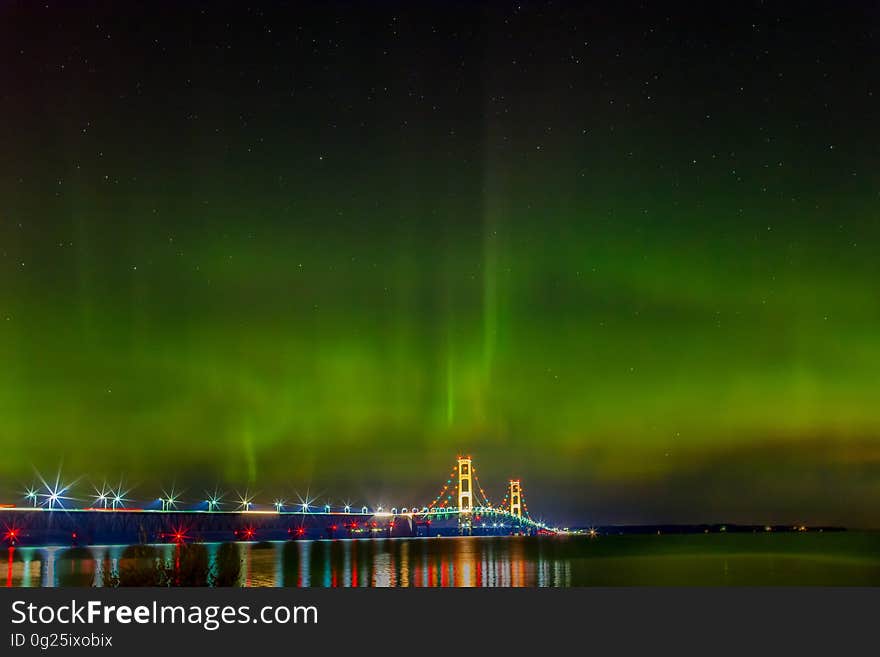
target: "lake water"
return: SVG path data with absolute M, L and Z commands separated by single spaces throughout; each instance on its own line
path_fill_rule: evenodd
M 880 532 L 809 532 L 740 534 L 567 536 L 547 537 L 477 537 L 227 543 L 144 546 L 101 546 L 66 548 L 8 548 L 5 586 L 144 586 L 167 585 L 366 587 L 535 587 L 674 585 L 721 586 L 754 585 L 819 585 L 880 586 Z

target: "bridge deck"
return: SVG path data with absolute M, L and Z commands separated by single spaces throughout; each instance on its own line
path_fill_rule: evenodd
M 514 533 L 534 533 L 540 526 L 529 519 L 515 517 L 502 511 L 486 510 L 464 513 L 457 510 L 407 512 L 365 511 L 203 510 L 113 509 L 54 509 L 22 507 L 0 508 L 0 527 L 6 543 L 26 545 L 79 545 L 125 543 L 165 543 L 186 541 L 273 540 L 403 537 L 466 533 L 489 535 L 506 535 Z

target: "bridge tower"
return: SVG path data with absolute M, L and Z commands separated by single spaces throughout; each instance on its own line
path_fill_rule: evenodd
M 471 513 L 473 509 L 472 463 L 471 457 L 458 457 L 458 507 L 461 512 Z
M 470 533 L 472 521 L 471 515 L 473 510 L 473 483 L 472 479 L 473 473 L 471 456 L 463 457 L 458 457 L 458 498 L 459 520 L 459 529 L 461 533 Z
M 521 484 L 520 480 L 510 480 L 508 495 L 510 508 L 509 509 L 510 513 L 519 518 L 523 517 L 522 516 Z

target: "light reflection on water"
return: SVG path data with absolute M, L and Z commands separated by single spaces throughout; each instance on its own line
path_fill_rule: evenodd
M 455 538 L 451 539 L 382 539 L 366 541 L 303 541 L 295 543 L 275 542 L 256 544 L 237 543 L 244 566 L 240 582 L 244 586 L 395 587 L 484 587 L 507 586 L 571 586 L 570 565 L 566 560 L 544 559 L 540 552 L 525 549 L 524 539 Z
M 188 568 L 180 563 L 182 553 L 199 553 L 211 573 L 218 569 L 218 556 L 223 550 L 237 553 L 237 571 L 231 584 L 246 587 L 485 587 L 508 586 L 570 586 L 570 564 L 563 560 L 546 557 L 533 538 L 453 538 L 299 541 L 214 543 L 180 546 L 172 544 L 145 546 L 113 545 L 69 548 L 53 547 L 18 547 L 9 549 L 6 579 L 6 587 L 105 586 L 111 578 L 133 569 L 149 572 L 155 567 L 165 567 L 172 575 Z M 187 573 L 182 580 L 170 582 L 187 585 L 211 583 L 190 580 Z M 136 584 L 155 585 L 148 579 L 139 578 Z
M 9 547 L 5 584 L 13 587 L 115 586 L 372 587 L 524 587 L 695 585 L 713 586 L 762 585 L 880 585 L 880 532 L 701 535 L 569 537 L 484 537 L 212 543 L 208 544 L 120 545 L 81 547 Z

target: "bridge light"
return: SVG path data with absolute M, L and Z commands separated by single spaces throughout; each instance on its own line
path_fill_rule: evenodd
M 207 506 L 207 510 L 210 512 L 219 510 L 220 504 L 225 494 L 221 491 L 216 488 L 212 494 L 205 490 L 207 497 L 206 502 Z
M 126 496 L 128 491 L 122 489 L 122 483 L 121 480 L 116 490 L 109 488 L 107 492 L 111 506 L 114 510 L 124 506 L 125 502 L 130 501 Z
M 105 481 L 100 488 L 93 486 L 95 492 L 94 499 L 94 506 L 106 509 L 109 501 L 109 495 L 113 493 L 112 489 L 108 488 Z
M 253 505 L 253 501 L 254 495 L 250 494 L 247 488 L 244 493 L 245 494 L 237 493 L 238 497 L 238 510 L 245 512 L 249 512 Z
M 65 494 L 73 484 L 65 484 L 61 482 L 60 470 L 56 475 L 55 481 L 52 485 L 40 476 L 40 479 L 46 492 L 39 495 L 45 499 L 44 503 L 49 510 L 53 510 L 57 507 L 64 509 L 64 500 L 73 500 L 74 498 Z
M 176 509 L 179 500 L 180 494 L 176 492 L 173 485 L 170 492 L 163 489 L 163 497 L 158 498 L 162 505 L 162 511 L 171 511 Z
M 28 487 L 25 492 L 25 499 L 34 507 L 38 506 L 38 493 L 36 488 L 32 487 Z
M 346 514 L 351 512 L 351 507 L 350 505 L 346 505 L 344 508 L 344 511 Z

